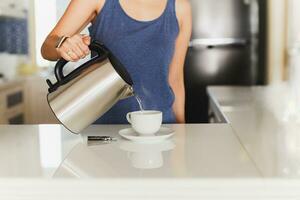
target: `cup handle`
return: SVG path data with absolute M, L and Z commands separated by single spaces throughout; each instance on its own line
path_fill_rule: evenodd
M 126 115 L 127 121 L 131 124 L 132 123 L 131 118 L 131 113 L 129 113 Z

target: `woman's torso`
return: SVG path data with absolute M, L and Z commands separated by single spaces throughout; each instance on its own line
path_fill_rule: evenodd
M 168 79 L 169 67 L 174 53 L 175 43 L 179 31 L 175 8 L 175 0 L 167 0 L 167 4 L 163 13 L 156 19 L 149 21 L 139 21 L 129 16 L 119 3 L 119 0 L 106 0 L 106 1 L 100 13 L 90 28 L 90 32 L 92 39 L 98 40 L 105 44 L 116 57 L 121 61 L 128 71 L 132 78 L 134 83 L 133 87 L 136 94 L 141 98 L 143 106 L 145 110 L 161 110 L 163 113 L 163 119 L 164 123 L 174 123 L 176 120 L 172 108 L 174 100 L 174 94 L 169 85 Z M 126 118 L 126 113 L 139 110 L 138 104 L 134 97 L 120 101 L 111 109 L 95 122 L 101 124 L 120 124 L 127 123 Z

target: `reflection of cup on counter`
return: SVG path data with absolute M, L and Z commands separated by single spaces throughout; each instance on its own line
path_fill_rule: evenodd
M 158 152 L 157 151 L 153 152 L 146 152 L 142 153 L 134 152 L 128 152 L 128 158 L 131 160 L 132 164 L 133 167 L 139 169 L 154 169 L 159 168 L 163 166 L 163 159 L 162 152 Z
M 171 141 L 170 140 L 168 141 L 164 141 L 159 143 L 151 144 L 134 143 L 129 141 L 124 141 L 120 143 L 120 149 L 121 149 L 128 152 L 128 158 L 130 161 L 133 167 L 139 169 L 156 169 L 162 167 L 164 162 L 162 152 L 167 151 L 169 151 L 175 148 L 175 144 Z

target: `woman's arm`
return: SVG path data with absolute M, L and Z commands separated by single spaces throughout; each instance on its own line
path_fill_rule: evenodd
M 170 66 L 169 75 L 169 81 L 170 85 L 174 92 L 175 96 L 175 101 L 173 105 L 173 110 L 176 116 L 177 123 L 185 123 L 185 98 L 184 75 L 184 63 L 191 35 L 192 27 L 192 16 L 190 4 L 188 0 L 176 0 L 176 11 L 177 17 L 179 24 L 180 31 L 176 41 L 174 55 Z
M 76 61 L 84 57 L 89 54 L 88 46 L 90 42 L 90 38 L 80 35 L 80 32 L 94 19 L 97 14 L 102 8 L 104 4 L 105 0 L 72 0 L 64 14 L 55 27 L 47 37 L 41 49 L 42 56 L 48 60 L 54 61 L 62 57 L 69 61 Z M 59 49 L 56 49 L 56 46 L 58 39 L 63 36 L 69 37 L 68 38 Z

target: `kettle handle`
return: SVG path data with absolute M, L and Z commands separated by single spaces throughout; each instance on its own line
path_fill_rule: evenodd
M 54 70 L 55 76 L 58 82 L 62 82 L 65 77 L 63 73 L 63 69 L 64 67 L 69 61 L 64 60 L 66 59 L 61 58 L 57 63 Z M 108 51 L 104 45 L 98 41 L 94 41 L 89 45 L 89 49 L 92 51 L 96 52 L 99 55 L 96 57 L 100 57 L 102 55 L 108 54 Z

